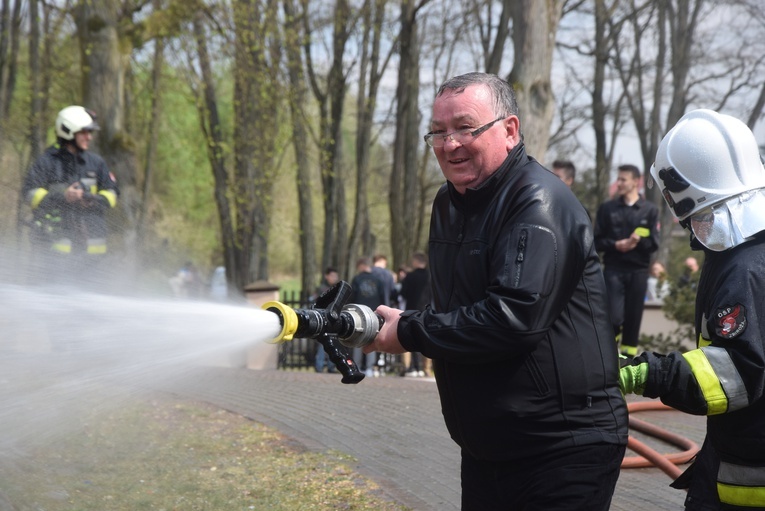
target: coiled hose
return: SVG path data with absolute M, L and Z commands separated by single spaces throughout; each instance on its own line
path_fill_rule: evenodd
M 658 401 L 639 401 L 628 404 L 630 428 L 667 442 L 680 448 L 681 452 L 666 454 L 662 454 L 629 435 L 627 447 L 639 455 L 637 456 L 625 457 L 622 462 L 621 468 L 636 468 L 657 467 L 675 480 L 683 472 L 676 465 L 687 463 L 699 450 L 698 445 L 694 442 L 650 423 L 633 417 L 633 412 L 672 410 L 674 409 Z

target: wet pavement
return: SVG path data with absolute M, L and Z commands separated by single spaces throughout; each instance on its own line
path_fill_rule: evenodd
M 182 377 L 162 384 L 160 389 L 182 397 L 207 402 L 275 428 L 311 450 L 339 450 L 356 458 L 356 470 L 379 484 L 387 497 L 418 511 L 443 511 L 458 510 L 460 501 L 459 450 L 447 433 L 441 413 L 436 385 L 431 378 L 405 378 L 394 376 L 366 379 L 357 385 L 342 385 L 338 374 L 318 374 L 310 372 L 264 370 L 258 371 L 241 368 L 206 367 L 196 369 Z M 685 493 L 669 487 L 670 477 L 657 468 L 622 470 L 611 506 L 611 510 L 682 510 Z M 691 416 L 675 411 L 640 412 L 640 418 L 702 444 L 706 418 Z M 636 433 L 636 438 L 665 453 L 676 452 L 676 448 Z

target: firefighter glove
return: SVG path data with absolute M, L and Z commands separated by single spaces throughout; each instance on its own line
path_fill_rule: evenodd
M 619 386 L 623 395 L 634 393 L 639 395 L 643 394 L 648 376 L 649 367 L 647 362 L 643 362 L 638 364 L 624 366 L 620 369 L 619 378 Z

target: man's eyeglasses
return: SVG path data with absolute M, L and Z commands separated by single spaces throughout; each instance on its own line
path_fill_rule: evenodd
M 470 128 L 461 129 L 447 134 L 437 133 L 430 132 L 423 137 L 428 146 L 438 148 L 443 147 L 447 140 L 448 139 L 461 145 L 468 145 L 473 139 L 489 129 L 497 122 L 506 118 L 506 116 L 502 116 L 476 129 Z

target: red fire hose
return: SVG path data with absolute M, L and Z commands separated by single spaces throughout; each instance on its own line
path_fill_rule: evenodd
M 630 428 L 667 442 L 678 447 L 684 451 L 668 454 L 661 454 L 633 437 L 629 436 L 627 447 L 640 456 L 625 457 L 622 463 L 622 468 L 634 468 L 657 467 L 675 480 L 682 472 L 676 465 L 686 463 L 698 452 L 699 448 L 695 442 L 632 416 L 633 412 L 648 411 L 673 410 L 673 408 L 669 407 L 658 401 L 641 401 L 628 404 Z

